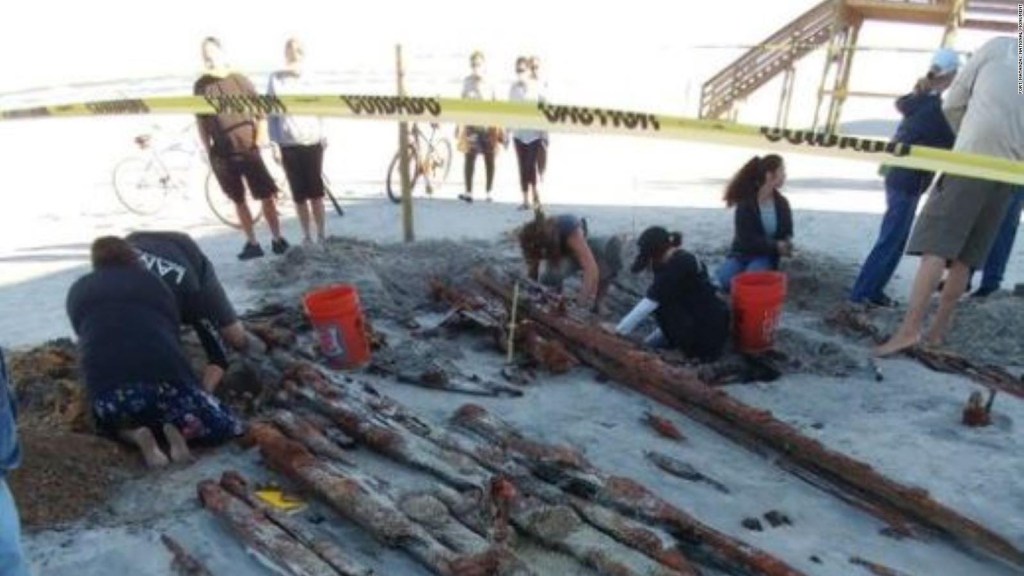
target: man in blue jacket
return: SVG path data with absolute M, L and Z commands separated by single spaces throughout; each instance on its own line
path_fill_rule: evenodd
M 16 405 L 10 387 L 10 381 L 2 351 L 0 351 L 0 576 L 28 576 L 29 572 L 23 558 L 20 540 L 20 529 L 18 513 L 12 496 L 5 479 L 7 473 L 18 466 L 21 456 L 15 420 L 16 414 Z
M 928 189 L 934 176 L 932 172 L 902 168 L 892 168 L 886 172 L 885 180 L 887 207 L 875 245 L 864 263 L 850 295 L 850 301 L 854 303 L 890 307 L 894 305 L 893 300 L 883 292 L 898 265 L 910 235 L 916 211 L 921 195 Z M 898 99 L 895 105 L 903 117 L 894 137 L 895 141 L 908 144 L 950 149 L 955 141 L 955 135 L 942 112 L 941 94 L 951 85 L 959 66 L 958 53 L 948 49 L 941 49 L 935 53 L 928 74 L 917 83 L 913 92 Z

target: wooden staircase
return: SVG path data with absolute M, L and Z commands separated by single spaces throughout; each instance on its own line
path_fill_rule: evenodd
M 824 0 L 748 51 L 702 85 L 700 118 L 719 119 L 736 111 L 736 105 L 781 74 L 785 74 L 777 124 L 786 125 L 793 84 L 793 66 L 803 57 L 826 44 L 830 44 L 819 95 L 819 105 L 826 94 L 832 96 L 825 122 L 825 130 L 832 130 L 837 125 L 848 82 L 859 29 L 864 21 L 869 20 L 943 26 L 946 30 L 942 45 L 951 45 L 955 30 L 962 28 L 1014 34 L 1017 29 L 1017 0 Z M 833 90 L 825 90 L 826 78 L 833 65 L 836 69 Z M 818 112 L 816 108 L 814 124 L 817 128 Z
M 793 65 L 798 60 L 830 40 L 836 13 L 836 0 L 824 0 L 813 8 L 772 35 L 758 46 L 751 49 L 709 80 L 702 86 L 700 113 L 700 118 L 718 118 L 730 111 L 735 103 L 745 98 Z
M 1016 34 L 1018 21 L 1018 4 L 1020 0 L 967 0 L 962 28 L 990 31 L 1009 34 Z

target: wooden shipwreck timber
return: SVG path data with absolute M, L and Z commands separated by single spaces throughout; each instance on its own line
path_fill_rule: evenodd
M 447 576 L 523 576 L 550 573 L 520 550 L 524 540 L 599 574 L 614 576 L 687 576 L 711 572 L 747 576 L 797 576 L 805 573 L 782 559 L 719 530 L 675 506 L 638 481 L 602 470 L 571 446 L 553 445 L 529 437 L 481 406 L 469 403 L 455 410 L 447 423 L 433 424 L 366 384 L 325 372 L 297 344 L 298 340 L 269 316 L 261 319 L 260 335 L 272 350 L 256 371 L 261 381 L 274 383 L 266 401 L 273 407 L 252 424 L 247 440 L 258 447 L 266 465 L 385 546 L 400 550 L 432 573 Z M 511 279 L 483 271 L 478 276 L 479 290 L 433 285 L 434 296 L 451 307 L 442 324 L 479 327 L 503 354 L 511 343 L 528 369 L 562 373 L 582 364 L 701 423 L 742 446 L 769 457 L 797 477 L 881 519 L 902 537 L 937 531 L 966 546 L 1019 567 L 1024 565 L 1024 554 L 1001 536 L 930 498 L 926 492 L 888 479 L 866 464 L 829 449 L 762 410 L 752 408 L 700 380 L 698 369 L 675 364 L 640 350 L 631 342 L 596 328 L 587 315 L 529 286 L 519 292 L 515 327 L 509 322 L 513 288 Z M 233 472 L 198 485 L 201 502 L 249 547 L 268 559 L 283 574 L 363 576 L 375 573 L 328 533 L 262 503 L 242 475 Z M 356 464 L 352 448 L 365 449 L 431 480 L 427 488 L 404 492 Z M 679 459 L 648 450 L 644 458 L 679 482 L 701 483 L 720 494 L 731 494 L 729 485 Z M 667 420 L 649 413 L 645 423 L 667 439 L 686 443 L 686 437 Z M 850 565 L 877 573 L 887 567 L 855 557 Z M 466 393 L 465 384 L 455 384 L 457 393 Z

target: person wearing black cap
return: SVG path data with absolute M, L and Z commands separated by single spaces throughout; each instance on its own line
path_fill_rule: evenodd
M 650 314 L 654 314 L 658 329 L 645 339 L 645 344 L 656 347 L 669 347 L 681 350 L 687 356 L 704 361 L 713 361 L 721 356 L 730 331 L 730 315 L 726 303 L 717 297 L 714 285 L 710 281 L 706 266 L 692 254 L 682 248 L 682 234 L 677 232 L 669 233 L 665 228 L 655 226 L 645 230 L 638 239 L 639 253 L 630 269 L 635 274 L 649 268 L 653 273 L 654 279 L 646 295 L 616 327 L 615 332 L 621 335 L 628 335 Z

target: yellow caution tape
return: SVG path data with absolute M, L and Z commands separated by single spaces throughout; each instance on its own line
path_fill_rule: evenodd
M 620 135 L 681 140 L 865 161 L 892 166 L 933 171 L 1024 185 L 1024 162 L 854 136 L 830 135 L 813 131 L 752 126 L 720 121 L 695 119 L 638 112 L 548 103 L 519 103 L 423 97 L 344 95 L 317 95 L 301 96 L 239 95 L 216 97 L 159 97 L 100 101 L 0 110 L 0 120 L 107 115 L 244 113 L 249 114 L 295 114 L 384 121 L 417 121 L 539 129 L 555 132 Z

